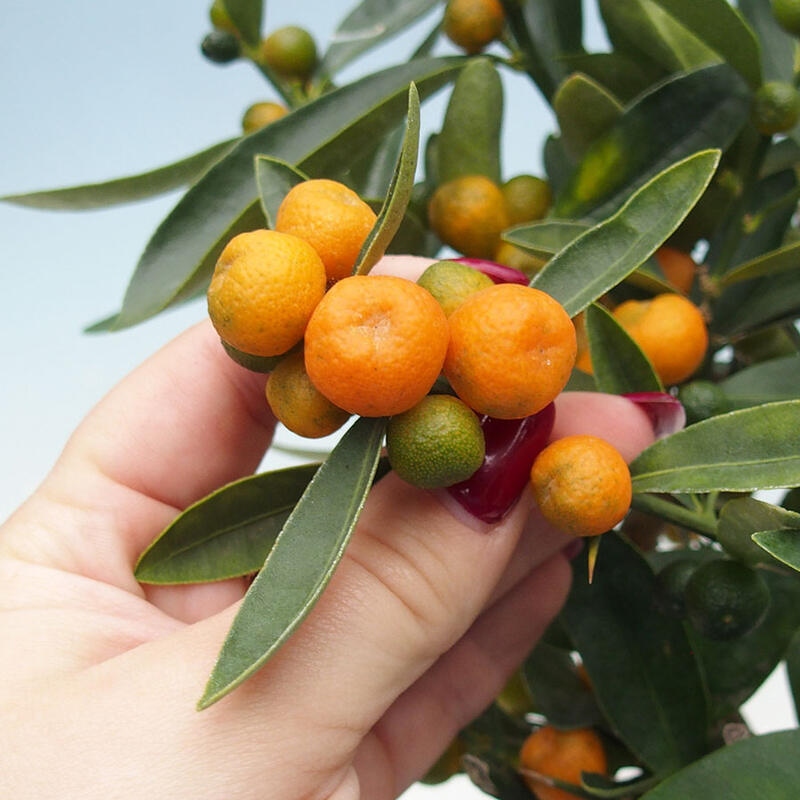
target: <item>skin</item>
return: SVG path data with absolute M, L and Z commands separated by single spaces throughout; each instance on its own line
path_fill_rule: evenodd
M 560 608 L 569 586 L 570 568 L 562 550 L 569 540 L 540 521 L 526 494 L 502 522 L 490 528 L 453 508 L 439 495 L 412 488 L 390 474 L 374 488 L 347 553 L 326 592 L 296 634 L 262 670 L 233 693 L 201 713 L 194 709 L 246 586 L 241 580 L 187 587 L 140 587 L 131 570 L 140 552 L 179 511 L 222 484 L 257 469 L 275 426 L 263 400 L 264 378 L 240 368 L 225 355 L 209 323 L 192 328 L 147 361 L 98 404 L 73 435 L 56 465 L 37 490 L 0 529 L 0 795 L 20 800 L 53 796 L 124 800 L 143 797 L 315 800 L 393 799 L 426 770 L 458 730 L 490 702 Z M 591 395 L 561 397 L 556 435 L 601 430 L 630 458 L 654 438 L 645 415 L 624 399 Z M 421 265 L 406 258 L 381 267 L 407 275 Z

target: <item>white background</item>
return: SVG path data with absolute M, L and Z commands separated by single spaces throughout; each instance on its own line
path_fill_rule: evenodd
M 5 0 L 3 7 L 3 45 L 0 49 L 0 107 L 3 115 L 0 127 L 0 195 L 91 182 L 152 169 L 239 134 L 240 115 L 252 101 L 276 98 L 259 74 L 247 63 L 215 67 L 200 55 L 199 44 L 208 29 L 207 10 L 210 0 L 137 0 L 136 4 L 82 0 Z M 120 334 L 88 336 L 81 329 L 118 309 L 129 277 L 150 234 L 178 198 L 174 195 L 144 203 L 89 213 L 40 212 L 0 204 L 0 267 L 2 274 L 0 417 L 0 520 L 6 517 L 39 483 L 77 422 L 119 378 L 172 336 L 205 314 L 202 304 L 194 304 Z M 504 177 L 521 172 L 539 172 L 541 137 L 554 126 L 548 109 L 524 80 L 507 80 Z M 293 3 L 269 3 L 265 30 L 292 23 L 306 26 L 324 43 L 351 4 L 298 0 Z M 757 732 L 796 725 L 781 674 L 769 683 L 749 708 Z M 412 787 L 403 800 L 485 797 L 463 779 L 456 779 L 436 788 Z M 382 47 L 378 58 L 385 64 L 405 61 L 421 34 Z M 423 108 L 423 126 L 437 128 L 441 102 Z M 368 71 L 375 60 L 364 60 L 352 72 Z M 595 21 L 587 25 L 594 40 L 601 35 Z

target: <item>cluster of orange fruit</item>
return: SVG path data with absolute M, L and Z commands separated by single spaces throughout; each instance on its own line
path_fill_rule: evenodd
M 273 227 L 236 235 L 221 252 L 208 292 L 208 313 L 227 351 L 243 364 L 258 361 L 268 377 L 265 395 L 276 418 L 294 433 L 314 439 L 337 431 L 351 416 L 388 417 L 387 454 L 394 470 L 409 483 L 425 488 L 451 486 L 469 479 L 484 463 L 485 445 L 482 424 L 485 419 L 522 420 L 543 411 L 565 387 L 580 351 L 575 326 L 562 306 L 551 296 L 524 283 L 497 283 L 470 265 L 456 261 L 435 261 L 416 282 L 391 275 L 353 274 L 360 252 L 376 222 L 376 214 L 354 191 L 336 180 L 305 180 L 286 193 Z M 553 442 L 538 455 L 531 471 L 531 484 L 542 514 L 558 527 L 576 535 L 596 535 L 614 527 L 626 514 L 631 501 L 629 469 L 618 452 L 600 438 L 579 435 Z

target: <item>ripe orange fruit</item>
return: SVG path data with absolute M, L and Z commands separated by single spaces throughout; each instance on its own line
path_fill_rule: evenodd
M 325 267 L 313 247 L 298 237 L 263 229 L 236 235 L 225 247 L 219 257 L 207 292 L 208 314 L 222 340 L 243 353 L 259 356 L 272 356 L 284 353 L 300 341 L 313 311 L 326 291 Z
M 531 469 L 531 484 L 536 502 L 542 514 L 554 527 L 576 536 L 594 536 L 607 532 L 624 518 L 630 507 L 632 496 L 631 478 L 627 464 L 621 455 L 611 444 L 596 436 L 579 434 L 565 437 L 549 444 L 536 458 Z
M 504 10 L 499 0 L 449 0 L 446 7 L 443 24 L 445 34 L 452 42 L 470 54 L 478 53 L 501 35 L 505 22 Z
M 663 246 L 655 252 L 655 257 L 668 282 L 682 293 L 687 294 L 691 289 L 694 282 L 697 266 L 695 262 L 689 254 L 669 246 Z
M 281 77 L 290 80 L 306 81 L 311 75 L 317 65 L 318 57 L 316 44 L 311 34 L 304 28 L 293 25 L 288 25 L 275 30 L 262 41 L 259 56 L 261 61 Z
M 467 297 L 476 292 L 494 285 L 492 279 L 473 267 L 459 262 L 443 260 L 435 262 L 426 269 L 417 281 L 419 285 L 429 291 L 441 306 L 448 317 Z
M 509 226 L 509 218 L 504 196 L 499 186 L 485 175 L 466 175 L 449 180 L 436 188 L 428 203 L 428 216 L 431 229 L 443 242 L 466 256 L 491 259 L 498 248 L 501 233 Z
M 533 175 L 519 174 L 502 184 L 501 189 L 505 198 L 510 220 L 510 225 L 517 225 L 542 219 L 547 213 L 550 207 L 552 199 L 552 192 L 549 182 Z
M 703 315 L 695 305 L 679 294 L 664 293 L 647 300 L 629 300 L 620 304 L 612 313 L 616 319 L 635 341 L 649 359 L 656 373 L 664 384 L 670 385 L 679 383 L 691 376 L 701 364 L 708 346 L 708 331 Z
M 253 104 L 247 108 L 242 118 L 242 129 L 244 134 L 248 134 L 253 132 L 266 126 L 288 114 L 288 109 L 283 105 L 279 103 L 271 101 L 261 101 Z
M 576 355 L 576 334 L 570 318 L 558 302 L 540 290 L 517 284 L 498 284 L 469 296 L 450 316 L 450 341 L 444 366 L 444 373 L 457 395 L 478 413 L 505 419 L 517 419 L 536 413 L 549 404 L 567 384 Z
M 337 430 L 350 418 L 350 414 L 336 406 L 317 390 L 308 377 L 304 363 L 303 349 L 297 349 L 284 357 L 270 374 L 266 386 L 266 398 L 275 417 L 290 431 L 306 438 L 319 438 L 331 434 Z
M 305 339 L 305 359 L 307 372 L 313 384 L 333 403 L 351 413 L 369 417 L 390 416 L 408 410 L 423 399 L 439 376 L 447 349 L 448 337 L 447 319 L 442 309 L 430 293 L 410 280 L 386 275 L 345 277 L 331 288 L 317 307 L 307 327 Z
M 520 768 L 576 785 L 581 786 L 581 772 L 605 774 L 607 768 L 607 760 L 601 739 L 592 728 L 580 728 L 568 730 L 560 730 L 550 725 L 546 725 L 532 732 L 523 743 L 520 753 Z M 573 800 L 577 795 L 550 785 L 540 778 L 523 772 L 524 781 L 540 800 Z
M 428 395 L 409 410 L 390 418 L 386 431 L 386 444 L 389 463 L 398 476 L 408 483 L 426 489 L 445 487 L 466 480 L 474 474 L 483 463 L 485 454 L 484 435 L 477 415 L 459 399 L 450 395 Z
M 376 213 L 352 189 L 337 181 L 326 179 L 311 179 L 295 185 L 286 195 L 280 205 L 276 216 L 275 230 L 297 236 L 311 244 L 324 262 L 328 278 L 331 282 L 349 276 L 352 272 L 360 251 L 376 220 Z

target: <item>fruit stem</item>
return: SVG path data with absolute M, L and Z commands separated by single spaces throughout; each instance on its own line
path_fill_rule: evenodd
M 715 515 L 711 513 L 699 513 L 662 496 L 646 493 L 637 493 L 633 495 L 632 507 L 640 511 L 653 515 L 710 538 L 716 539 L 717 524 Z

